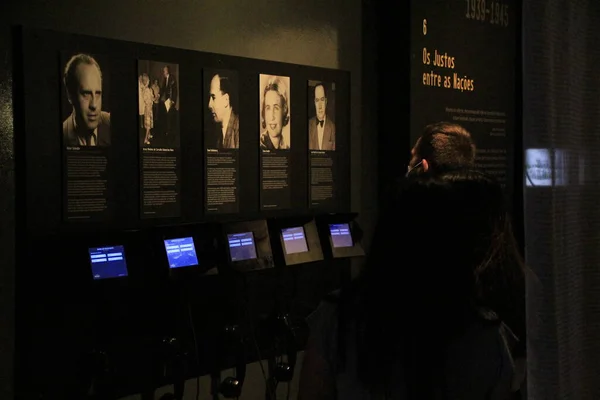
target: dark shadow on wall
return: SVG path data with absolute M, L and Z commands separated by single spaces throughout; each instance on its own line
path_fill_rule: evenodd
M 373 49 L 375 62 L 372 73 L 375 77 L 378 90 L 374 95 L 377 102 L 377 106 L 372 113 L 371 119 L 375 121 L 377 135 L 372 139 L 378 146 L 376 162 L 378 175 L 377 185 L 373 188 L 379 195 L 379 205 L 383 204 L 389 188 L 396 179 L 404 174 L 409 161 L 409 156 L 412 145 L 410 137 L 410 117 L 411 113 L 410 80 L 411 47 L 410 42 L 410 1 L 401 2 L 397 11 L 392 12 L 388 4 L 381 0 L 365 0 L 370 6 L 372 14 L 371 18 L 372 42 L 368 45 Z
M 3 19 L 0 25 L 0 165 L 0 250 L 1 257 L 0 268 L 0 398 L 13 398 L 13 361 L 15 332 L 14 331 L 14 303 L 15 287 L 14 283 L 15 263 L 15 188 L 13 143 L 12 90 L 11 39 L 8 21 Z
M 362 42 L 361 51 L 362 66 L 360 80 L 362 86 L 359 100 L 362 105 L 359 116 L 360 120 L 356 122 L 359 137 L 353 142 L 353 146 L 359 146 L 360 156 L 360 165 L 352 165 L 353 171 L 357 169 L 360 179 L 360 183 L 358 196 L 360 200 L 360 207 L 362 215 L 360 220 L 365 231 L 366 245 L 368 249 L 378 213 L 378 185 L 379 179 L 378 168 L 378 157 L 379 145 L 378 140 L 380 125 L 378 114 L 379 104 L 379 86 L 378 78 L 379 56 L 377 52 L 378 28 L 376 17 L 374 0 L 362 0 L 362 31 L 358 40 Z M 340 46 L 340 49 L 351 49 L 352 45 Z
M 378 173 L 377 168 L 378 152 L 378 145 L 377 141 L 379 124 L 377 112 L 378 108 L 377 53 L 376 49 L 377 35 L 374 0 L 363 0 L 358 4 L 345 8 L 346 12 L 338 16 L 338 25 L 340 29 L 338 36 L 338 56 L 340 69 L 351 71 L 351 104 L 355 107 L 351 108 L 351 148 L 352 210 L 359 213 L 359 221 L 364 231 L 365 245 L 368 250 L 377 214 L 377 191 Z M 356 19 L 361 21 L 360 26 L 356 26 Z

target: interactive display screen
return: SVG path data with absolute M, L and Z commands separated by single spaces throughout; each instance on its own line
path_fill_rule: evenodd
M 339 224 L 331 224 L 329 225 L 333 248 L 347 247 L 351 247 L 354 245 L 350 230 L 348 223 L 343 223 Z
M 308 248 L 306 239 L 303 227 L 293 227 L 291 228 L 285 228 L 281 230 L 282 238 L 283 236 L 284 249 L 287 255 L 296 253 L 307 252 Z
M 171 269 L 198 265 L 198 261 L 194 242 L 192 237 L 183 237 L 185 238 L 165 239 L 164 243 L 169 265 Z
M 102 279 L 122 277 L 128 276 L 128 272 L 127 268 L 125 255 L 123 246 L 107 246 L 105 247 L 89 248 L 89 253 L 93 279 L 97 280 Z
M 255 259 L 257 258 L 256 251 L 253 234 L 252 232 L 245 232 L 243 233 L 228 234 L 228 241 L 230 256 L 232 261 L 239 261 Z

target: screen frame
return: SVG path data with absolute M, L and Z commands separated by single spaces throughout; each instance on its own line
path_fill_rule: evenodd
M 169 270 L 179 270 L 187 268 L 200 268 L 200 259 L 199 257 L 195 239 L 193 235 L 186 236 L 185 235 L 180 237 L 164 238 L 162 241 L 164 249 L 165 254 L 167 259 L 167 263 Z M 196 258 L 196 264 L 188 265 L 177 267 L 171 267 L 171 260 L 169 259 L 169 255 L 167 249 L 167 244 L 166 242 L 171 240 L 188 239 L 188 238 L 192 240 L 192 244 L 194 249 L 194 253 Z
M 218 275 L 218 262 L 216 241 L 219 235 L 219 225 L 212 223 L 200 223 L 194 224 L 162 227 L 158 229 L 157 246 L 160 246 L 163 262 L 161 269 L 161 275 L 176 280 L 180 279 L 186 281 L 196 276 L 202 277 L 205 276 Z M 185 237 L 192 237 L 196 253 L 198 264 L 186 267 L 170 268 L 170 264 L 165 245 L 165 240 L 181 239 Z
M 277 255 L 278 263 L 288 266 L 303 264 L 324 260 L 321 240 L 314 217 L 310 216 L 306 217 L 298 216 L 299 217 L 281 218 L 274 218 L 269 221 L 269 225 L 272 232 L 272 236 L 278 238 Z M 303 229 L 305 239 L 308 251 L 289 254 L 285 251 L 285 242 L 283 238 L 283 229 L 296 228 L 299 227 Z
M 98 287 L 101 292 L 95 292 L 97 297 L 106 291 L 115 290 L 120 286 L 125 290 L 134 286 L 134 282 L 146 279 L 147 271 L 144 266 L 151 255 L 152 246 L 146 239 L 146 233 L 140 230 L 98 230 L 98 231 L 57 236 L 62 238 L 59 244 L 64 246 L 65 242 L 69 244 L 60 251 L 61 262 L 65 264 L 65 268 L 59 275 L 61 280 L 71 281 L 75 278 L 81 282 L 85 281 L 89 288 Z M 128 275 L 114 278 L 94 279 L 90 259 L 89 249 L 122 246 L 126 261 Z M 74 248 L 78 249 L 75 251 L 68 250 Z
M 347 222 L 340 222 L 336 223 L 329 223 L 328 226 L 328 230 L 331 241 L 331 245 L 333 249 L 340 249 L 354 247 L 355 243 L 355 241 L 352 230 L 351 223 Z M 333 238 L 333 235 L 331 231 L 332 229 L 332 225 L 343 225 L 347 226 L 349 232 L 349 236 L 352 243 L 350 246 L 335 246 Z
M 91 276 L 94 282 L 95 281 L 123 280 L 129 278 L 130 274 L 127 255 L 126 248 L 125 244 L 110 244 L 112 245 L 89 246 L 87 249 L 88 259 Z M 102 278 L 94 278 L 93 265 L 91 258 L 91 251 L 109 247 L 114 248 L 118 247 L 121 248 L 125 266 L 126 275 L 106 277 Z
M 327 230 L 328 240 L 333 258 L 341 258 L 362 256 L 366 255 L 360 241 L 357 236 L 356 227 L 356 223 L 353 219 L 352 221 L 338 222 L 332 222 L 327 224 Z M 330 230 L 330 224 L 341 224 L 346 223 L 348 224 L 353 244 L 352 246 L 342 247 L 334 247 L 333 243 L 333 239 Z
M 343 258 L 364 256 L 365 252 L 362 246 L 362 230 L 356 220 L 358 213 L 347 213 L 345 214 L 331 214 L 321 215 L 317 217 L 317 223 L 319 227 L 319 231 L 322 238 L 323 242 L 328 244 L 326 254 L 327 252 L 327 257 L 336 258 Z M 342 224 L 347 223 L 349 227 L 351 236 L 352 236 L 353 246 L 345 247 L 334 247 L 332 237 L 330 230 L 330 224 Z
M 293 256 L 294 254 L 298 254 L 305 253 L 310 251 L 310 247 L 309 245 L 305 227 L 302 224 L 301 226 L 285 227 L 280 228 L 279 230 L 282 241 L 282 248 L 285 255 L 289 256 Z M 301 251 L 297 251 L 290 253 L 287 249 L 286 241 L 284 237 L 284 230 L 290 230 L 292 229 L 301 229 L 303 235 L 302 239 L 306 248 L 306 250 Z
M 249 261 L 253 261 L 258 259 L 258 252 L 254 232 L 250 230 L 251 231 L 244 232 L 226 233 L 227 243 L 227 254 L 231 263 L 236 263 Z M 230 236 L 233 235 L 242 235 L 242 234 L 246 235 L 247 233 L 251 235 L 252 242 L 252 246 L 254 250 L 254 258 L 249 258 L 237 260 L 233 260 L 231 252 L 230 241 Z
M 242 221 L 226 223 L 221 226 L 221 246 L 222 248 L 220 265 L 230 270 L 238 272 L 248 272 L 256 270 L 260 270 L 274 267 L 273 256 L 271 245 L 271 239 L 266 219 L 258 219 L 260 220 Z M 252 260 L 246 260 L 232 261 L 229 250 L 228 235 L 233 234 L 245 233 L 252 231 L 257 258 Z

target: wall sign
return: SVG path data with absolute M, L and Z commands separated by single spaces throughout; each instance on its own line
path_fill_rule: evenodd
M 411 1 L 411 142 L 415 142 L 427 124 L 443 121 L 458 123 L 471 133 L 477 147 L 476 160 L 478 167 L 497 178 L 511 195 L 514 158 L 513 146 L 515 125 L 515 80 L 516 30 L 514 14 L 515 5 L 509 1 L 461 0 L 444 1 L 438 0 Z

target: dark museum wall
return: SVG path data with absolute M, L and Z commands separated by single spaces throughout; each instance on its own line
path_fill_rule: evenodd
M 100 2 L 29 0 L 3 0 L 0 5 L 0 194 L 0 255 L 0 399 L 12 398 L 12 373 L 15 332 L 14 276 L 15 266 L 15 208 L 19 203 L 15 199 L 13 135 L 25 132 L 12 132 L 12 89 L 11 26 L 21 24 L 27 26 L 186 49 L 320 67 L 346 70 L 351 73 L 351 146 L 352 210 L 359 213 L 359 219 L 368 239 L 372 230 L 376 213 L 377 119 L 377 92 L 374 71 L 375 54 L 374 33 L 371 29 L 362 30 L 369 13 L 364 14 L 362 1 L 321 0 L 287 1 L 275 4 L 262 0 L 247 2 L 219 0 L 184 0 L 168 2 L 157 0 L 107 0 Z M 264 386 L 258 366 L 249 367 L 247 383 L 242 399 L 264 398 Z

